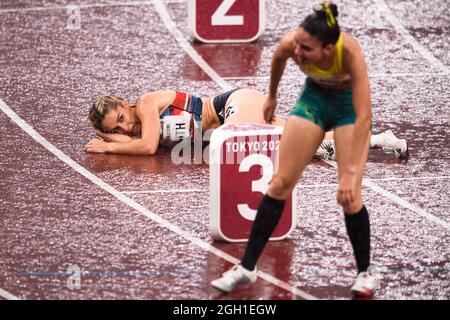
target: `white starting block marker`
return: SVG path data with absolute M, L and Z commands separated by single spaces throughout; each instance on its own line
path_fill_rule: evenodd
M 253 222 L 256 216 L 256 211 L 263 196 L 267 192 L 269 183 L 277 167 L 277 159 L 279 144 L 283 128 L 271 125 L 247 124 L 226 124 L 212 132 L 209 148 L 210 184 L 210 229 L 214 240 L 233 242 L 246 242 L 250 234 Z M 292 232 L 296 225 L 295 188 L 292 194 L 287 200 L 283 214 L 270 240 L 280 240 L 285 238 Z
M 265 26 L 265 0 L 189 0 L 189 27 L 193 35 L 197 40 L 208 43 L 227 42 L 250 42 L 255 40 L 263 33 Z

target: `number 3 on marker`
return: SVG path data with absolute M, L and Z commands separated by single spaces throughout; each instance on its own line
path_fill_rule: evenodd
M 239 167 L 239 172 L 249 172 L 251 167 L 255 165 L 260 165 L 262 168 L 262 176 L 260 180 L 252 181 L 252 185 L 251 192 L 259 192 L 264 195 L 268 189 L 269 183 L 273 175 L 273 164 L 271 160 L 268 156 L 261 154 L 252 154 L 243 159 Z M 246 204 L 238 204 L 237 206 L 240 215 L 244 218 L 251 221 L 255 219 L 257 211 L 252 209 Z
M 255 40 L 261 35 L 264 30 L 265 24 L 265 0 L 189 0 L 189 24 L 191 32 L 198 40 L 205 42 L 249 42 Z

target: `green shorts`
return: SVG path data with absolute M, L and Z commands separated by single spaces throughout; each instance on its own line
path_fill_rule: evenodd
M 325 132 L 337 127 L 355 123 L 356 117 L 352 100 L 352 89 L 325 89 L 320 87 L 311 80 L 312 79 L 307 78 L 304 89 L 300 94 L 290 115 L 301 117 L 310 121 L 321 127 Z

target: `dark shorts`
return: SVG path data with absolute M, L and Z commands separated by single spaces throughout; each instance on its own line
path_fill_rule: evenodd
M 320 87 L 311 80 L 312 79 L 307 78 L 303 91 L 300 94 L 290 115 L 301 117 L 310 121 L 322 128 L 325 132 L 344 125 L 355 123 L 356 117 L 352 100 L 352 89 L 325 89 Z
M 230 95 L 234 92 L 240 88 L 236 88 L 236 89 L 231 90 L 215 97 L 214 96 L 213 102 L 214 108 L 221 124 L 224 124 L 225 118 L 225 106 L 228 99 Z

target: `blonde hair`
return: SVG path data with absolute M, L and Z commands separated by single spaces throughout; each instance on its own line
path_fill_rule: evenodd
M 91 108 L 89 112 L 89 119 L 93 125 L 96 130 L 104 131 L 103 124 L 103 120 L 110 110 L 116 110 L 118 107 L 123 105 L 124 101 L 121 97 L 116 96 L 112 95 L 103 95 L 96 99 Z

